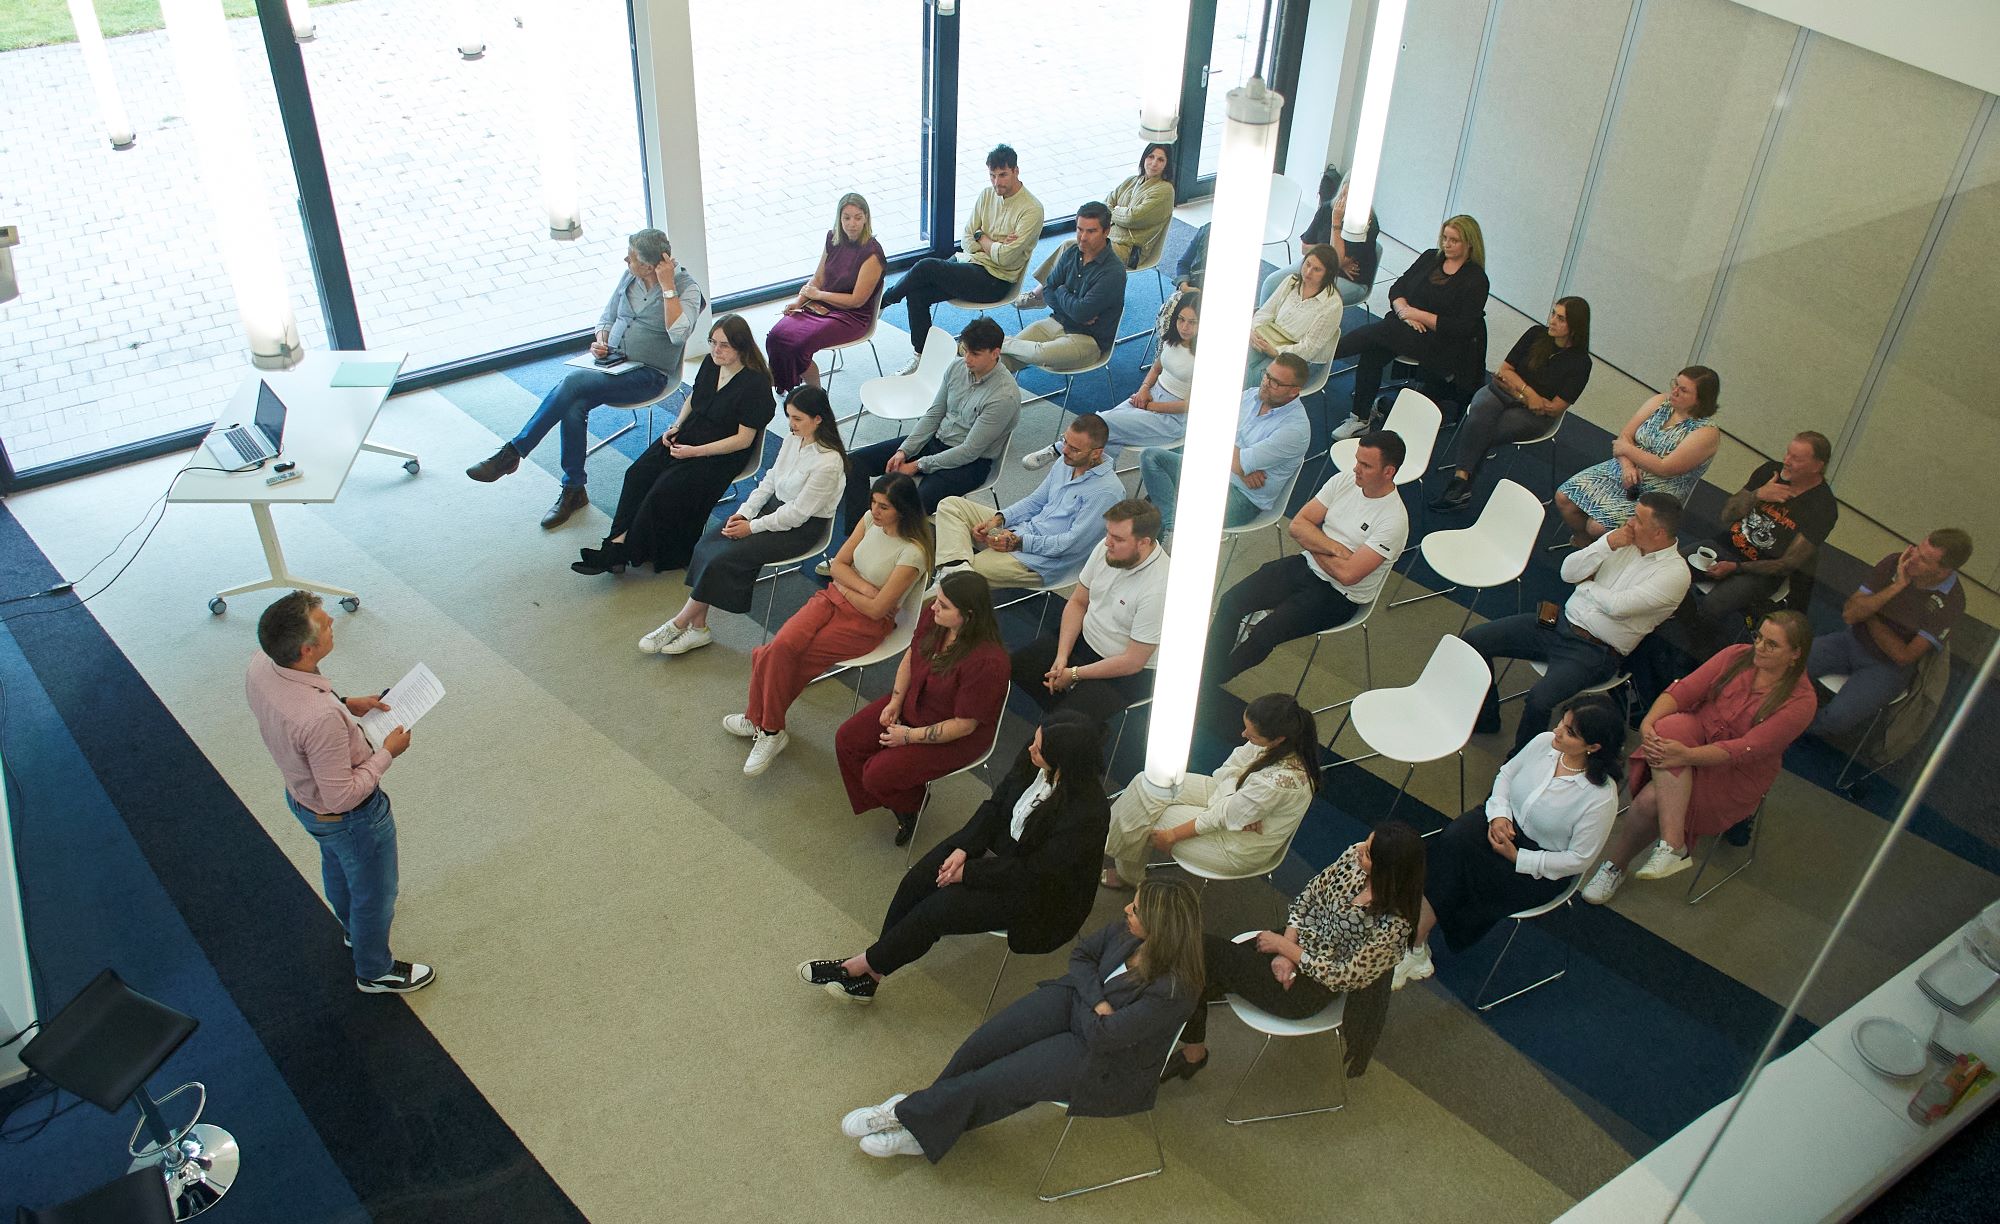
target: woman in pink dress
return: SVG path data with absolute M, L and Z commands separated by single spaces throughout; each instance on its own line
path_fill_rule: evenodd
M 1612 837 L 1605 860 L 1582 893 L 1593 905 L 1607 902 L 1625 880 L 1627 865 L 1650 843 L 1651 854 L 1633 874 L 1640 879 L 1663 879 L 1691 866 L 1689 852 L 1696 837 L 1720 834 L 1753 814 L 1780 771 L 1785 749 L 1804 732 L 1816 712 L 1817 698 L 1804 674 L 1813 632 L 1804 614 L 1787 610 L 1774 613 L 1761 622 L 1753 643 L 1728 646 L 1688 676 L 1674 683 L 1657 700 L 1640 724 L 1641 744 L 1629 757 L 1628 784 L 1634 799 L 1625 820 Z
M 872 235 L 872 217 L 866 200 L 857 193 L 848 193 L 838 202 L 836 227 L 827 234 L 821 259 L 815 273 L 767 335 L 766 349 L 775 388 L 780 397 L 802 383 L 821 386 L 820 370 L 812 359 L 817 351 L 865 337 L 877 315 L 887 259 L 881 245 Z

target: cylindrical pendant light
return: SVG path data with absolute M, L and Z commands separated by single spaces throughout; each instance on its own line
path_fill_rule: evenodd
M 572 117 L 570 45 L 569 26 L 551 0 L 541 0 L 530 7 L 525 31 L 533 49 L 519 67 L 534 107 L 542 201 L 551 238 L 574 241 L 581 233 L 576 167 L 575 128 Z
M 487 48 L 478 0 L 461 0 L 456 8 L 455 21 L 458 32 L 457 50 L 463 59 L 472 60 L 480 59 Z
M 1229 91 L 1216 185 L 1203 293 L 1203 325 L 1190 394 L 1165 615 L 1156 671 L 1146 756 L 1146 779 L 1156 787 L 1176 788 L 1186 773 L 1207 637 L 1251 325 L 1268 197 L 1283 100 L 1254 76 L 1243 87 Z
M 1177 141 L 1182 80 L 1177 72 L 1148 69 L 1140 74 L 1143 80 L 1140 102 L 1140 137 L 1149 143 L 1171 144 Z M 1188 16 L 1188 0 L 1159 0 L 1146 19 L 1146 51 L 1140 63 L 1156 69 L 1160 66 L 1181 63 L 1185 57 Z
M 108 140 L 114 149 L 130 148 L 135 142 L 136 134 L 123 105 L 120 92 L 110 66 L 93 0 L 67 0 L 86 68 L 96 94 L 101 117 Z
M 1366 71 L 1363 97 L 1358 119 L 1354 159 L 1347 182 L 1347 202 L 1341 230 L 1343 241 L 1366 242 L 1373 197 L 1379 177 L 1379 170 L 1407 0 L 1380 0 Z
M 287 0 L 287 11 L 296 42 L 303 43 L 314 39 L 316 31 L 315 22 L 309 7 L 310 0 Z
M 162 7 L 184 99 L 185 112 L 196 143 L 198 168 L 219 246 L 234 291 L 255 366 L 267 369 L 290 368 L 304 355 L 284 278 L 268 192 L 255 154 L 245 98 L 238 81 L 220 0 L 162 0 Z

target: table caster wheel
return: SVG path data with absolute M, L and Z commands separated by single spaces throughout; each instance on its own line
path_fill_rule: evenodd
M 222 597 L 218 596 L 210 599 L 207 606 L 212 615 L 220 615 L 224 613 L 226 609 L 226 602 Z
M 356 596 L 347 596 L 341 598 L 339 602 L 344 609 L 350 613 L 356 612 L 360 606 L 360 599 Z
M 418 474 L 420 470 L 420 463 L 418 459 L 413 458 L 404 462 L 403 467 L 409 474 L 414 475 Z

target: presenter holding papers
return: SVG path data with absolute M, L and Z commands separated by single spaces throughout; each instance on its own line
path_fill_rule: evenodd
M 366 993 L 406 993 L 426 987 L 436 977 L 431 966 L 393 958 L 388 940 L 399 886 L 396 834 L 390 800 L 379 784 L 383 774 L 411 745 L 408 722 L 442 695 L 442 687 L 423 664 L 383 696 L 341 697 L 319 667 L 334 647 L 334 627 L 317 594 L 298 589 L 273 602 L 259 618 L 259 652 L 250 657 L 245 676 L 246 695 L 261 735 L 284 779 L 287 806 L 320 847 L 325 898 L 345 931 L 351 949 L 357 990 Z M 384 698 L 405 691 L 411 696 L 413 714 L 401 714 Z M 363 718 L 383 727 L 377 747 L 364 733 Z

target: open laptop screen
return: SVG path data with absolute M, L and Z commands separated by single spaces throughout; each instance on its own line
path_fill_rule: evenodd
M 260 390 L 253 423 L 266 437 L 274 453 L 283 453 L 282 439 L 287 415 L 287 407 L 265 380 L 260 380 Z

